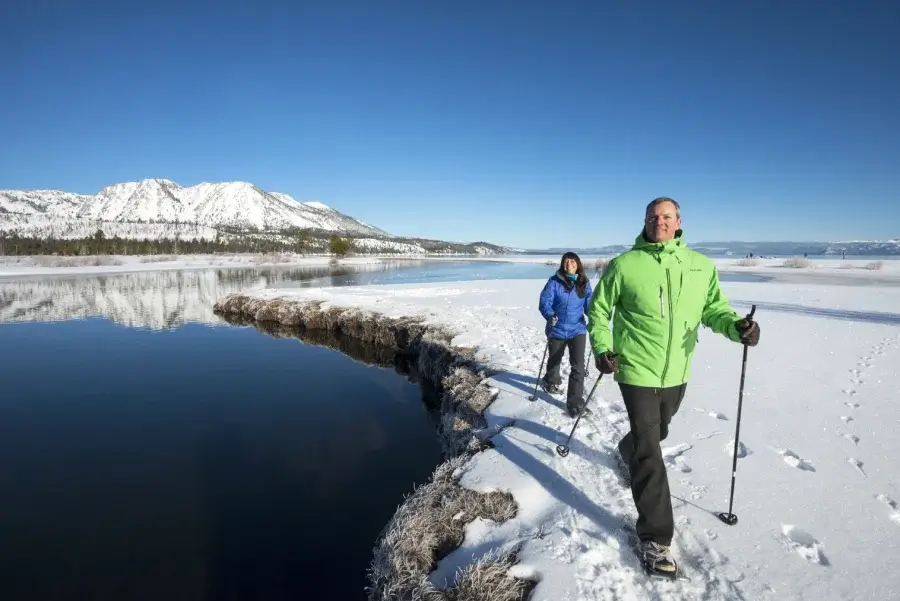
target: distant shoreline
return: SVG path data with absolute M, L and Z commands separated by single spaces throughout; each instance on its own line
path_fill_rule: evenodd
M 305 255 L 286 253 L 259 254 L 245 253 L 223 254 L 157 255 L 106 255 L 75 257 L 41 255 L 0 256 L 0 280 L 17 278 L 68 275 L 109 275 L 125 273 L 175 270 L 308 267 L 347 266 L 409 261 L 514 263 L 555 265 L 558 259 L 555 255 L 450 255 L 442 254 L 400 255 L 388 254 L 354 255 L 339 259 L 327 254 Z M 830 256 L 808 257 L 808 264 L 799 258 L 753 259 L 727 257 L 711 259 L 721 273 L 751 273 L 770 276 L 779 281 L 807 281 L 812 284 L 817 278 L 865 280 L 893 285 L 900 282 L 900 256 L 889 258 L 858 257 L 844 260 Z M 615 256 L 582 256 L 586 268 L 593 278 L 596 272 L 593 265 Z

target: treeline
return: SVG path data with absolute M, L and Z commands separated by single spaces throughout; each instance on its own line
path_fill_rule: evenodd
M 104 255 L 152 255 L 234 253 L 327 252 L 339 256 L 344 256 L 355 250 L 349 240 L 335 236 L 328 239 L 317 239 L 304 234 L 285 239 L 277 239 L 249 236 L 243 237 L 230 235 L 226 237 L 218 235 L 212 240 L 204 238 L 183 240 L 178 238 L 144 239 L 132 239 L 105 236 L 102 230 L 98 230 L 92 237 L 73 239 L 60 239 L 49 237 L 30 237 L 0 232 L 0 255 L 50 255 L 73 256 Z
M 364 254 L 401 252 L 400 249 L 383 248 L 353 243 L 359 235 L 347 234 L 340 236 L 321 230 L 297 229 L 267 234 L 257 232 L 217 231 L 215 238 L 183 239 L 175 232 L 171 237 L 134 239 L 117 236 L 108 237 L 100 227 L 92 236 L 81 238 L 61 238 L 37 236 L 23 236 L 16 233 L 0 231 L 0 255 L 53 255 L 76 256 L 99 255 L 152 255 L 230 253 L 276 253 L 280 252 L 309 253 L 327 253 L 339 256 L 351 254 Z M 482 242 L 464 244 L 417 238 L 390 238 L 391 243 L 416 245 L 431 253 L 448 253 L 473 254 L 480 245 L 494 252 L 505 252 L 504 247 Z

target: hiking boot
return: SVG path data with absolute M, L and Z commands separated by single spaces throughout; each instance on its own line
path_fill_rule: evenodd
M 570 417 L 575 418 L 580 415 L 589 415 L 593 412 L 589 409 L 583 401 L 579 405 L 574 405 L 567 403 L 566 409 Z
M 669 546 L 659 544 L 653 541 L 643 541 L 641 544 L 642 557 L 641 558 L 645 567 L 649 572 L 664 576 L 675 577 L 677 572 L 677 565 L 672 556 Z
M 550 394 L 558 394 L 562 392 L 561 384 L 553 384 L 549 382 L 542 378 L 540 383 L 543 390 Z

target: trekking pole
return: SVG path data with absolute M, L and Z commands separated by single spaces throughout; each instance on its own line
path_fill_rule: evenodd
M 538 386 L 540 381 L 541 374 L 549 347 L 550 342 L 550 338 L 548 335 L 546 344 L 545 349 L 541 362 L 535 383 L 535 387 L 533 393 L 527 398 L 531 401 L 535 401 L 537 399 L 536 395 Z
M 584 407 L 577 417 L 572 429 L 564 445 L 557 445 L 556 452 L 562 457 L 566 457 L 569 453 L 569 443 L 582 416 L 587 409 L 587 406 L 595 392 L 604 374 L 601 372 L 591 390 L 585 402 Z
M 719 519 L 726 524 L 731 525 L 737 524 L 738 520 L 737 516 L 732 512 L 736 475 L 739 441 L 739 435 L 744 384 L 747 359 L 748 347 L 745 343 L 743 346 L 743 358 L 740 382 L 737 418 L 735 437 L 733 455 L 733 464 L 729 505 L 729 509 L 727 513 L 722 512 L 718 514 Z M 747 319 L 752 320 L 757 306 L 753 304 Z

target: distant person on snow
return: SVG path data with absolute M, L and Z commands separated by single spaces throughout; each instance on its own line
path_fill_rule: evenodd
M 660 444 L 667 437 L 670 420 L 677 412 L 685 394 L 700 323 L 735 342 L 756 346 L 761 333 L 758 324 L 733 312 L 721 289 L 716 268 L 707 256 L 688 249 L 682 237 L 680 207 L 673 199 L 662 197 L 654 200 L 646 207 L 644 228 L 631 249 L 610 261 L 598 283 L 588 310 L 589 334 L 598 369 L 605 374 L 615 373 L 629 418 L 630 431 L 618 444 L 622 462 L 628 467 L 632 493 L 638 514 L 636 531 L 641 543 L 641 558 L 648 570 L 673 577 L 678 569 L 669 551 L 675 529 L 670 492 Z M 612 333 L 609 323 L 614 310 Z
M 592 289 L 579 256 L 573 252 L 567 252 L 561 257 L 560 267 L 553 276 L 549 278 L 540 295 L 539 311 L 546 320 L 545 334 L 548 338 L 549 354 L 546 373 L 541 382 L 542 388 L 553 395 L 561 391 L 560 368 L 564 352 L 568 347 L 570 367 L 566 403 L 569 414 L 574 417 L 580 412 L 584 405 L 585 354 L 587 335 L 585 312 L 591 297 Z

